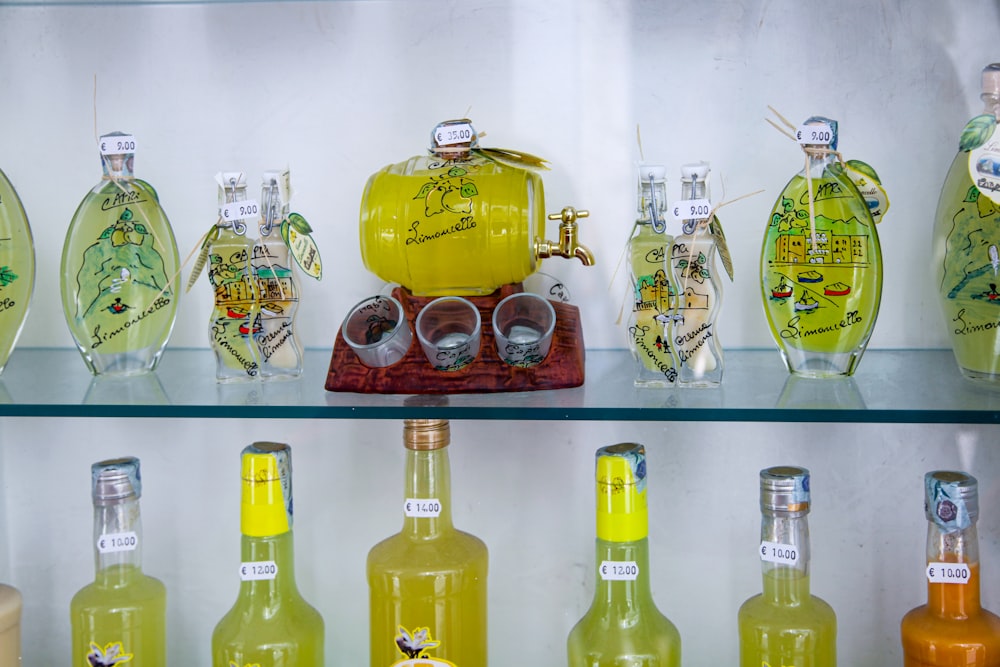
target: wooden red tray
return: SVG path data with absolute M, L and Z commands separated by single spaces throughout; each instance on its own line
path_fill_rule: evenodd
M 553 389 L 581 386 L 584 381 L 585 351 L 582 327 L 578 308 L 565 303 L 551 302 L 557 316 L 551 348 L 545 360 L 533 368 L 520 368 L 508 365 L 499 359 L 496 351 L 491 317 L 494 308 L 504 297 L 524 290 L 520 283 L 505 286 L 488 296 L 466 297 L 479 308 L 482 322 L 482 335 L 479 355 L 471 364 L 457 371 L 437 371 L 427 361 L 415 334 L 407 354 L 394 365 L 383 368 L 370 368 L 364 365 L 343 338 L 342 331 L 338 329 L 325 385 L 328 391 L 386 394 L 483 393 Z M 412 329 L 418 312 L 434 298 L 414 296 L 406 288 L 397 287 L 392 294 L 399 301 Z

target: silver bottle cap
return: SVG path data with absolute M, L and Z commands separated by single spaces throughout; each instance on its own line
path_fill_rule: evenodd
M 810 475 L 807 469 L 795 466 L 776 466 L 760 470 L 760 504 L 763 511 L 799 512 L 806 513 L 810 510 Z
M 92 465 L 92 497 L 95 505 L 109 505 L 119 503 L 126 499 L 134 498 L 138 499 L 141 495 L 141 479 L 139 459 L 134 457 L 123 457 L 97 462 Z
M 947 531 L 961 530 L 970 527 L 978 518 L 978 482 L 975 477 L 961 471 L 932 471 L 925 474 L 925 514 L 928 519 Z

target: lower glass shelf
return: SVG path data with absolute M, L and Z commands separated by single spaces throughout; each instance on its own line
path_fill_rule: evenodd
M 17 348 L 0 380 L 0 416 L 327 419 L 382 419 L 429 418 L 519 420 L 836 422 L 919 423 L 997 423 L 1000 419 L 1000 392 L 962 379 L 950 350 L 868 350 L 854 377 L 818 380 L 789 376 L 775 350 L 739 350 L 726 352 L 726 373 L 721 387 L 713 389 L 640 389 L 633 386 L 633 361 L 624 350 L 587 350 L 585 385 L 569 389 L 511 393 L 447 395 L 382 395 L 328 392 L 323 388 L 331 352 L 324 350 L 307 350 L 304 375 L 295 381 L 216 384 L 212 352 L 206 349 L 167 349 L 156 373 L 129 377 L 92 377 L 74 349 Z

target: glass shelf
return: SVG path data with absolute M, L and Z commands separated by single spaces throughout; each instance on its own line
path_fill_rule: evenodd
M 214 357 L 208 349 L 167 349 L 156 373 L 123 378 L 91 377 L 75 349 L 18 348 L 0 380 L 0 416 L 41 417 L 87 417 L 357 419 L 432 418 L 510 420 L 703 421 L 930 423 L 1000 423 L 1000 394 L 962 379 L 949 350 L 869 350 L 853 378 L 817 380 L 789 376 L 775 350 L 728 351 L 724 384 L 718 389 L 635 389 L 631 357 L 623 350 L 587 350 L 586 384 L 570 389 L 514 393 L 435 395 L 381 395 L 326 392 L 324 383 L 331 352 L 311 349 L 306 354 L 305 374 L 296 381 L 218 385 L 214 380 Z

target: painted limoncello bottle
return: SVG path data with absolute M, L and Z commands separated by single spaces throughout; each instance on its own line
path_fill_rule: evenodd
M 969 121 L 960 137 L 959 150 L 948 171 L 937 205 L 933 241 L 933 261 L 940 302 L 956 360 L 962 374 L 971 380 L 1000 383 L 1000 244 L 1000 135 L 996 131 L 1000 108 L 1000 64 L 990 64 L 982 72 L 983 113 Z
M 467 667 L 487 665 L 487 594 L 488 550 L 481 540 L 455 528 L 452 522 L 449 456 L 450 427 L 448 420 L 405 420 L 404 425 L 404 442 L 406 449 L 406 470 L 402 531 L 374 545 L 367 556 L 367 577 L 369 586 L 370 650 L 370 667 L 422 665 L 429 667 Z
M 30 226 L 22 204 L 13 186 L 4 173 L 0 169 L 0 374 L 5 367 L 13 350 L 27 315 L 33 290 L 35 271 L 35 253 Z
M 653 387 L 671 386 L 677 375 L 671 350 L 671 322 L 675 296 L 665 260 L 672 238 L 667 232 L 666 219 L 666 171 L 663 165 L 640 164 L 638 183 L 638 214 L 627 249 L 629 260 L 630 289 L 632 306 L 628 321 L 628 345 L 636 361 L 637 372 L 634 382 L 636 386 Z
M 300 594 L 295 579 L 292 522 L 293 517 L 291 448 L 283 443 L 257 442 L 246 447 L 241 454 L 241 474 L 242 480 L 240 589 L 236 602 L 215 627 L 211 639 L 212 667 L 321 667 L 324 663 L 324 623 L 322 617 Z
M 738 613 L 740 667 L 790 666 L 801 667 L 833 667 L 836 663 L 836 616 L 830 605 L 810 592 L 810 550 L 807 517 L 810 507 L 810 477 L 807 469 L 790 466 L 779 466 L 761 470 L 760 475 L 761 538 L 759 550 L 763 579 L 763 591 L 744 602 Z
M 368 178 L 362 197 L 360 213 L 360 243 L 363 262 L 368 269 L 385 281 L 398 283 L 417 295 L 486 295 L 503 285 L 518 283 L 536 271 L 541 259 L 553 256 L 579 259 L 587 266 L 595 263 L 591 252 L 577 242 L 578 218 L 589 214 L 569 208 L 547 219 L 562 219 L 559 242 L 546 241 L 543 183 L 535 168 L 544 168 L 544 160 L 516 151 L 480 147 L 478 134 L 468 118 L 441 122 L 431 131 L 430 152 L 385 167 Z
M 852 161 L 847 168 L 838 160 L 838 122 L 820 117 L 810 117 L 802 127 L 800 141 L 806 157 L 805 169 L 792 178 L 778 197 L 769 217 L 761 253 L 760 275 L 764 309 L 774 339 L 790 372 L 811 377 L 853 375 L 869 340 L 878 314 L 882 285 L 882 263 L 880 246 L 872 211 L 879 207 L 879 199 L 863 196 L 851 175 L 867 188 L 879 189 L 877 174 L 864 163 Z
M 977 479 L 967 473 L 956 471 L 933 471 L 925 475 L 925 514 L 928 521 L 926 552 L 927 603 L 911 610 L 902 618 L 901 629 L 904 667 L 1000 667 L 1000 617 L 982 608 L 980 594 L 980 565 L 977 524 L 979 512 Z
M 713 387 L 721 384 L 724 367 L 723 352 L 716 323 L 722 305 L 723 287 L 716 266 L 717 245 L 716 234 L 721 225 L 713 214 L 710 218 L 711 206 L 707 180 L 710 168 L 708 163 L 703 162 L 682 166 L 681 200 L 675 203 L 681 219 L 681 233 L 673 238 L 666 263 L 671 272 L 671 282 L 677 289 L 676 309 L 672 324 L 672 347 L 676 360 L 678 387 Z
M 214 303 L 209 322 L 209 340 L 216 359 L 216 377 L 219 382 L 254 380 L 260 373 L 260 357 L 254 336 L 262 332 L 258 283 L 254 278 L 250 259 L 256 241 L 246 235 L 251 224 L 255 226 L 260 216 L 259 202 L 247 198 L 247 184 L 243 172 L 224 172 L 217 175 L 219 187 L 219 218 L 206 240 L 208 267 L 208 278 L 214 293 Z
M 95 374 L 131 374 L 155 369 L 172 330 L 177 309 L 178 293 L 175 283 L 180 267 L 179 255 L 171 226 L 151 185 L 134 177 L 135 141 L 131 134 L 113 133 L 101 137 L 99 144 L 104 173 L 102 180 L 82 200 L 69 225 L 62 252 L 60 284 L 64 314 L 71 333 L 89 369 Z
M 678 630 L 656 607 L 650 588 L 646 460 L 644 446 L 633 443 L 623 443 L 601 448 L 596 452 L 596 589 L 591 607 L 570 632 L 567 642 L 568 667 L 678 667 L 681 663 L 681 642 Z
M 103 667 L 126 664 L 130 667 L 167 667 L 166 616 L 166 589 L 160 581 L 143 573 L 141 559 L 143 536 L 141 526 L 139 502 L 142 491 L 139 460 L 132 457 L 97 462 L 92 467 L 92 492 L 94 511 L 95 580 L 75 594 L 70 605 L 71 631 L 71 666 L 76 667 Z

